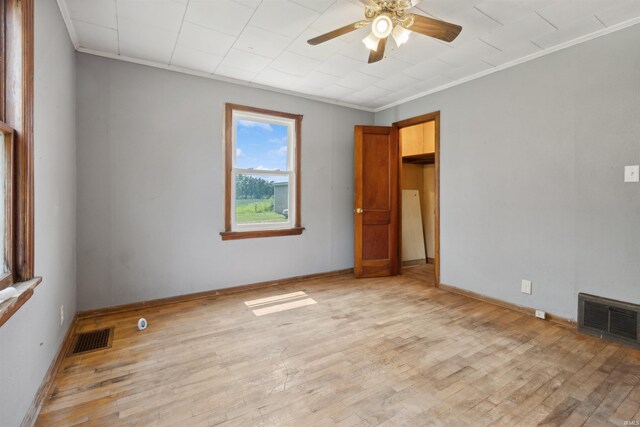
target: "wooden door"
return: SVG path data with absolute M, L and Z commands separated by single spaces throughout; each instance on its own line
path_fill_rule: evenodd
M 354 146 L 354 241 L 355 252 L 354 269 L 356 277 L 378 277 L 396 275 L 400 273 L 399 246 L 399 152 L 398 129 L 394 127 L 364 126 L 356 126 Z

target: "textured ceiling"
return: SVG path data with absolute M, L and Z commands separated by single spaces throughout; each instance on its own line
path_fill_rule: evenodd
M 383 61 L 367 65 L 368 51 L 361 41 L 370 31 L 365 28 L 315 47 L 306 44 L 307 39 L 363 18 L 363 6 L 355 0 L 58 0 L 77 50 L 132 60 L 146 61 L 164 67 L 179 68 L 226 78 L 230 78 L 373 110 L 483 74 L 583 38 L 635 23 L 640 21 L 640 0 L 424 0 L 412 11 L 462 25 L 462 34 L 450 44 L 413 33 L 408 43 L 397 49 L 392 41 Z

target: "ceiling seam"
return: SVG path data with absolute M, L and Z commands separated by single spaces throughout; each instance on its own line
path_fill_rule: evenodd
M 90 22 L 80 19 L 73 19 L 75 22 L 93 26 L 103 29 L 105 29 L 113 31 L 118 31 L 117 26 L 115 28 L 108 26 L 103 25 Z
M 491 16 L 487 13 L 486 13 L 476 6 L 473 6 L 473 8 L 486 17 L 491 20 L 502 26 L 504 26 L 504 24 L 497 19 Z
M 293 37 L 291 41 L 275 58 L 271 58 L 271 60 L 261 71 L 256 73 L 256 74 L 251 81 L 255 83 L 255 78 L 259 76 L 259 74 L 263 72 L 274 63 L 277 59 L 281 57 L 284 52 L 298 39 Z M 306 8 L 304 8 L 318 14 L 318 17 L 306 27 L 302 30 L 301 34 L 308 30 L 319 20 L 322 15 L 322 13 Z M 338 2 L 336 0 L 325 10 L 327 10 Z M 301 77 L 299 76 L 287 73 L 284 73 L 296 77 Z M 255 26 L 262 29 L 268 32 L 263 27 Z M 299 6 L 304 7 L 298 4 L 299 3 L 291 2 Z M 283 73 L 282 71 L 278 70 L 275 71 Z M 314 69 L 311 71 L 315 71 L 315 67 Z M 309 59 L 314 59 L 312 58 L 306 58 Z M 261 5 L 263 1 L 261 0 Z M 302 54 L 298 56 L 303 56 Z M 289 36 L 283 36 L 288 37 Z
M 172 64 L 173 60 L 179 41 L 182 30 L 184 24 L 187 11 L 189 7 L 190 1 L 191 0 L 187 0 L 180 25 L 176 39 L 170 59 L 168 65 Z
M 540 12 L 536 10 L 535 13 L 537 15 L 546 22 L 553 27 L 556 31 L 559 30 L 559 27 L 558 27 L 545 17 L 539 13 Z
M 214 75 L 219 68 L 227 57 L 229 53 L 234 47 L 237 44 L 238 40 L 245 30 L 258 10 L 262 4 L 264 0 L 260 0 L 260 2 L 256 8 L 255 8 L 245 24 L 242 29 L 236 37 L 235 41 L 231 45 L 224 55 L 221 57 L 223 58 L 217 65 L 211 74 Z
M 479 36 L 478 40 L 483 43 L 490 47 L 491 47 L 501 52 L 504 52 L 503 49 L 500 48 L 486 41 L 480 37 Z
M 116 29 L 117 41 L 117 45 L 118 55 L 122 54 L 121 53 L 120 42 L 119 23 L 118 3 L 117 0 L 114 0 L 115 4 L 116 14 Z
M 538 48 L 538 49 L 543 50 L 544 50 L 544 48 L 536 42 L 532 40 L 529 40 L 531 44 L 532 44 Z
M 596 18 L 604 28 L 607 28 L 607 26 L 597 15 L 597 14 L 592 15 Z

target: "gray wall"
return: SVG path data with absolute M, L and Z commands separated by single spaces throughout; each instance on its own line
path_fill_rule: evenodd
M 640 303 L 640 184 L 623 183 L 623 166 L 640 162 L 640 25 L 632 27 L 411 102 L 377 113 L 376 123 L 382 125 L 437 110 L 441 111 L 441 227 L 442 282 L 479 293 L 576 319 L 577 292 L 585 292 Z M 533 295 L 520 294 L 520 280 L 533 280 Z
M 273 279 L 352 267 L 353 125 L 373 123 L 373 114 L 285 95 L 83 54 L 77 55 L 78 160 L 78 300 L 80 309 L 89 309 L 220 288 Z M 255 239 L 223 242 L 218 234 L 224 227 L 223 107 L 225 101 L 304 115 L 302 131 L 302 225 L 308 229 L 300 236 Z
M 76 273 L 76 170 L 75 117 L 75 54 L 56 2 L 51 0 L 37 0 L 35 6 L 35 227 L 35 272 L 44 278 L 33 297 L 0 329 L 0 425 L 8 427 L 19 425 L 56 354 L 75 313 L 76 299 L 75 277 Z M 65 308 L 65 323 L 61 327 L 59 310 L 62 304 Z

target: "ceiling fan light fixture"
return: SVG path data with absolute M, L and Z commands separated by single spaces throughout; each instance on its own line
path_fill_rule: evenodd
M 393 29 L 393 23 L 390 17 L 386 14 L 382 14 L 377 16 L 372 23 L 372 32 L 376 37 L 380 39 L 388 37 L 391 33 Z
M 419 14 L 407 12 L 407 10 L 415 6 L 420 0 L 359 0 L 365 7 L 364 19 L 352 23 L 315 37 L 307 41 L 308 45 L 316 46 L 365 27 L 371 26 L 371 33 L 362 40 L 369 51 L 368 64 L 375 63 L 384 59 L 389 37 L 393 36 L 395 44 L 399 47 L 407 42 L 412 32 L 446 42 L 451 42 L 456 39 L 462 30 L 462 26 Z
M 392 33 L 391 33 L 396 44 L 398 48 L 399 47 L 403 44 L 407 42 L 411 33 L 411 32 L 400 25 L 396 25 L 393 29 Z
M 381 38 L 377 37 L 373 32 L 366 37 L 362 40 L 362 41 L 368 49 L 372 50 L 373 51 L 377 51 L 378 46 L 380 39 Z

